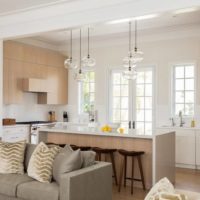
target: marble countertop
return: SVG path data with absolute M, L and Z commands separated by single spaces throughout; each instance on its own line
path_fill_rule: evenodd
M 58 127 L 46 128 L 42 128 L 38 131 L 41 132 L 58 133 L 73 134 L 88 135 L 105 136 L 114 137 L 131 138 L 151 139 L 154 137 L 151 135 L 144 135 L 125 133 L 121 134 L 117 132 L 103 132 L 101 131 L 97 128 L 91 128 L 79 126 L 76 127 L 74 126 L 71 127 L 69 126 L 67 127 Z
M 177 130 L 200 130 L 200 127 L 196 126 L 198 127 L 183 126 L 184 127 L 176 126 L 162 126 L 155 128 L 158 129 L 162 129 Z

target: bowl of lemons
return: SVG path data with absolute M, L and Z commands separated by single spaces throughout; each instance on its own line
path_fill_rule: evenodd
M 112 132 L 112 127 L 108 125 L 105 125 L 101 127 L 101 131 L 104 132 Z

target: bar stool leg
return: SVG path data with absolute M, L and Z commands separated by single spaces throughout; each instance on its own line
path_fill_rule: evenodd
M 141 177 L 143 188 L 143 190 L 146 190 L 144 177 L 142 165 L 141 158 L 141 156 L 137 156 L 139 167 Z
M 124 165 L 125 165 L 124 170 L 124 187 L 126 187 L 126 183 L 127 171 L 127 156 L 125 156 Z
M 134 178 L 134 157 L 132 155 L 132 171 L 131 184 L 131 194 L 133 194 L 133 190 Z
M 116 168 L 115 164 L 114 155 L 113 153 L 110 153 L 112 165 L 114 176 L 116 185 L 118 185 L 117 177 Z
M 99 153 L 99 161 L 101 161 L 101 153 Z
M 124 170 L 125 162 L 125 157 L 121 159 L 121 169 L 120 173 L 119 182 L 118 192 L 120 192 L 121 188 L 122 179 Z

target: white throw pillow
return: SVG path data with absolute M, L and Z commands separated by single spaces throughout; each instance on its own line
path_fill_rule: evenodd
M 149 192 L 145 198 L 144 200 L 156 200 L 160 198 L 160 194 L 163 193 L 167 193 L 174 194 L 175 192 L 174 186 L 172 184 L 167 178 L 165 178 L 161 179 L 158 183 L 156 183 L 153 187 Z

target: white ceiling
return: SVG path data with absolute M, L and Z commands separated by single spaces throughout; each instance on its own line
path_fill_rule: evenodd
M 15 12 L 28 9 L 35 8 L 42 6 L 48 6 L 46 5 L 62 2 L 67 1 L 73 1 L 71 0 L 0 0 L 0 15 L 9 13 L 14 12 Z
M 193 12 L 176 15 L 172 12 L 171 12 L 160 14 L 155 18 L 151 19 L 143 20 L 138 22 L 138 28 L 140 32 L 145 34 L 158 32 L 162 30 L 164 31 L 170 28 L 175 29 L 179 27 L 182 27 L 186 25 L 193 25 L 195 24 L 200 25 L 200 10 L 197 10 Z M 92 25 L 91 35 L 94 39 L 98 39 L 106 36 L 107 37 L 112 37 L 115 35 L 123 35 L 127 34 L 128 28 L 128 23 L 115 24 L 101 23 L 103 24 Z M 32 38 L 34 39 L 48 43 L 54 45 L 61 45 L 66 42 L 69 38 L 69 31 L 64 30 L 60 30 L 60 31 L 44 33 L 34 37 Z M 87 29 L 86 27 L 82 27 L 83 36 L 84 38 L 87 34 Z M 79 37 L 79 33 L 78 29 L 74 31 L 74 38 L 78 38 Z

